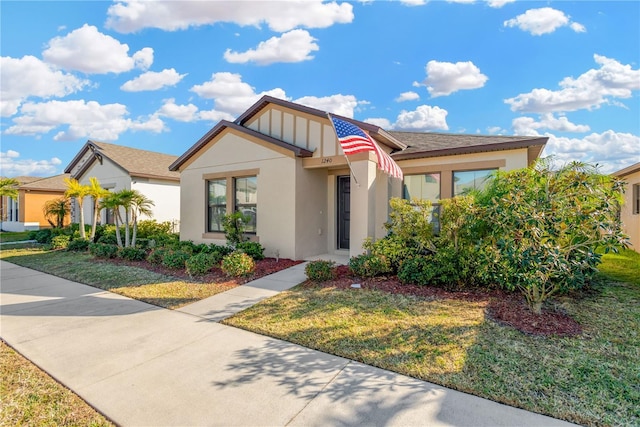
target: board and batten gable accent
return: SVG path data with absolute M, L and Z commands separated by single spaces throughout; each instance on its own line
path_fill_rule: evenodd
M 284 107 L 271 105 L 264 109 L 243 126 L 261 133 L 313 152 L 313 158 L 324 157 L 330 157 L 342 154 L 335 132 L 327 120 L 323 120 L 318 117 L 298 111 L 288 109 Z

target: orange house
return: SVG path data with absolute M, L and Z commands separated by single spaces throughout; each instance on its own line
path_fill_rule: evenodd
M 63 179 L 70 177 L 69 173 L 45 178 L 37 177 L 27 177 L 23 176 L 14 178 L 19 182 L 17 201 L 4 196 L 0 202 L 1 222 L 1 229 L 4 231 L 18 231 L 37 230 L 43 228 L 50 228 L 51 224 L 46 219 L 43 212 L 43 208 L 46 202 L 62 197 L 67 189 Z M 69 223 L 69 217 L 65 221 L 65 225 Z

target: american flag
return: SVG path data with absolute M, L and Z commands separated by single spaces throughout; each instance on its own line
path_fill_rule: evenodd
M 366 151 L 374 151 L 377 157 L 378 163 L 378 168 L 389 174 L 391 176 L 400 179 L 404 177 L 401 169 L 389 155 L 378 146 L 376 142 L 359 127 L 346 121 L 330 116 L 338 139 L 345 155 L 347 156 Z

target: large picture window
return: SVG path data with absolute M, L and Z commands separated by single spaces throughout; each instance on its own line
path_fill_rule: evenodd
M 440 206 L 439 202 L 441 195 L 441 173 L 426 173 L 428 174 L 405 175 L 403 183 L 403 198 L 409 200 L 419 199 L 420 200 L 428 200 L 432 202 L 432 216 L 431 221 L 436 232 L 439 232 L 439 222 Z
M 208 180 L 208 232 L 222 232 L 224 231 L 222 219 L 227 212 L 227 179 Z
M 484 170 L 458 171 L 453 171 L 453 195 L 455 196 L 463 194 L 471 190 L 482 189 L 490 178 L 496 169 L 488 169 Z

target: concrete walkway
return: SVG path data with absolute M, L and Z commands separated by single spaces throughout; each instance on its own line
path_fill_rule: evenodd
M 257 299 L 292 285 L 303 267 L 299 266 L 264 280 L 242 286 L 235 294 L 214 297 L 178 311 L 170 311 L 87 286 L 0 261 L 0 318 L 2 339 L 118 424 L 125 426 L 197 426 L 201 425 L 242 426 L 420 425 L 499 426 L 559 426 L 567 423 L 306 348 L 219 324 L 210 320 L 223 317 L 252 298 Z

